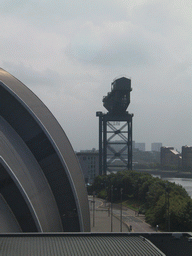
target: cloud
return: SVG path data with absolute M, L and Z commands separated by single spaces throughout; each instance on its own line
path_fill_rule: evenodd
M 155 61 L 158 61 L 162 59 L 161 53 L 164 52 L 168 57 L 168 53 L 164 46 L 165 43 L 163 38 L 157 38 L 147 31 L 143 31 L 140 27 L 136 26 L 129 22 L 125 21 L 126 22 L 110 22 L 106 23 L 102 26 L 95 26 L 91 23 L 87 24 L 72 38 L 70 43 L 67 49 L 67 54 L 76 59 L 82 62 L 89 64 L 98 65 L 121 66 L 131 67 L 149 65 L 154 64 Z
M 127 14 L 126 8 L 123 0 L 119 0 L 118 4 L 113 0 L 104 0 L 106 1 L 98 0 L 97 1 L 89 0 L 82 1 L 76 0 L 70 0 L 53 2 L 52 0 L 48 0 L 46 1 L 42 0 L 24 1 L 25 0 L 17 2 L 7 1 L 1 2 L 1 12 L 4 13 L 19 16 L 23 19 L 30 20 L 33 24 L 37 24 L 40 26 L 55 26 L 57 22 L 63 22 L 71 20 L 94 20 L 94 22 L 100 23 L 100 21 L 107 20 L 122 20 L 126 18 Z
M 26 66 L 22 63 L 18 64 L 16 64 L 9 62 L 4 61 L 3 64 L 4 69 L 5 69 L 10 73 L 18 78 L 19 78 L 25 83 L 26 83 L 31 86 L 40 86 L 44 85 L 49 86 L 55 86 L 53 85 L 61 86 L 62 77 L 55 71 L 48 68 L 45 70 L 41 72 L 41 71 L 33 69 L 31 66 Z
M 159 33 L 165 35 L 170 32 L 173 26 L 175 26 L 175 22 L 179 22 L 171 15 L 172 12 L 170 8 L 169 9 L 169 4 L 165 2 L 163 2 L 155 1 L 150 3 L 141 5 L 134 9 L 134 10 L 132 14 L 132 19 L 134 23 L 135 24 L 139 24 L 137 25 L 141 26 L 147 30 L 151 31 L 153 33 L 157 34 Z
M 69 102 L 69 104 L 62 103 L 64 104 L 58 107 L 60 108 L 64 108 L 69 111 L 68 107 L 70 104 L 70 112 L 74 108 L 75 112 L 77 108 L 81 111 L 85 113 L 85 109 L 87 108 L 91 109 L 94 101 L 94 96 L 98 94 L 97 90 L 100 85 L 98 80 L 94 76 L 90 74 L 61 74 L 54 70 L 48 68 L 42 71 L 37 69 L 32 68 L 31 66 L 27 66 L 22 63 L 18 64 L 15 64 L 11 62 L 3 62 L 3 68 L 9 72 L 31 89 L 44 101 L 46 101 L 48 105 L 56 104 L 61 101 Z M 72 104 L 72 100 L 74 101 Z
M 50 0 L 20 1 L 9 1 L 1 1 L 0 20 L 2 25 L 0 29 L 1 37 L 0 45 L 1 49 L 0 60 L 1 67 L 11 73 L 24 83 L 41 98 L 54 114 L 63 127 L 76 149 L 97 147 L 98 123 L 95 112 L 100 110 L 106 112 L 102 104 L 102 97 L 110 91 L 110 84 L 116 76 L 123 75 L 131 77 L 132 83 L 131 103 L 128 110 L 134 114 L 134 139 L 147 142 L 160 141 L 173 145 L 192 144 L 189 128 L 192 124 L 188 113 L 192 105 L 191 95 L 192 39 L 191 28 L 192 24 L 191 1 L 141 0 L 120 1 L 110 0 L 85 0 L 59 1 L 55 2 Z M 83 138 L 86 143 L 81 143 Z

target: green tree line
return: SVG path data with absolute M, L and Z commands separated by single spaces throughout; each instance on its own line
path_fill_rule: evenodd
M 131 198 L 136 201 L 140 203 L 140 211 L 145 214 L 146 221 L 153 226 L 158 225 L 162 231 L 167 231 L 176 232 L 174 231 L 183 232 L 192 231 L 192 200 L 186 191 L 182 186 L 154 177 L 149 174 L 136 172 L 137 171 L 125 171 L 103 176 L 97 176 L 94 181 L 92 185 L 92 191 L 95 191 L 98 196 L 111 201 L 111 189 L 113 189 L 113 201 L 119 202 L 121 195 L 121 189 L 123 189 L 122 198 L 123 201 L 129 200 Z

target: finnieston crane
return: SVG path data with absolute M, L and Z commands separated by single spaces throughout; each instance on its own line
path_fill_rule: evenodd
M 125 77 L 121 77 L 113 81 L 111 85 L 111 91 L 107 95 L 103 97 L 103 106 L 109 111 L 105 114 L 100 111 L 96 112 L 96 114 L 99 118 L 99 165 L 100 175 L 112 172 L 115 170 L 126 169 L 132 169 L 132 120 L 133 114 L 130 114 L 126 111 L 130 103 L 130 92 L 132 91 L 131 84 L 131 80 Z M 115 124 L 115 123 L 118 123 L 118 129 Z M 120 165 L 119 160 L 121 163 Z

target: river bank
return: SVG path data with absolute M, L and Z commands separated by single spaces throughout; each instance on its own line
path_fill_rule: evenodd
M 151 169 L 137 169 L 139 170 L 134 170 L 138 172 L 152 174 L 150 175 L 156 176 L 160 178 L 191 178 L 192 180 L 192 173 L 190 172 L 186 172 L 178 170 L 167 170 Z
M 142 173 L 147 173 L 153 175 L 154 177 L 158 177 L 164 180 L 168 180 L 169 182 L 173 182 L 180 185 L 184 187 L 192 199 L 192 173 L 190 172 L 182 172 L 178 170 L 160 170 L 148 169 L 146 170 L 135 170 Z

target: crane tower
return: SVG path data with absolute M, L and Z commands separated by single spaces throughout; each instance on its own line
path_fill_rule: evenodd
M 131 80 L 125 77 L 121 77 L 113 81 L 111 85 L 111 91 L 107 95 L 103 97 L 103 105 L 108 111 L 106 114 L 99 111 L 95 113 L 99 118 L 99 167 L 100 175 L 107 174 L 123 170 L 128 170 L 132 169 L 132 120 L 133 114 L 129 114 L 127 110 L 130 103 L 130 92 L 132 91 L 131 84 Z

